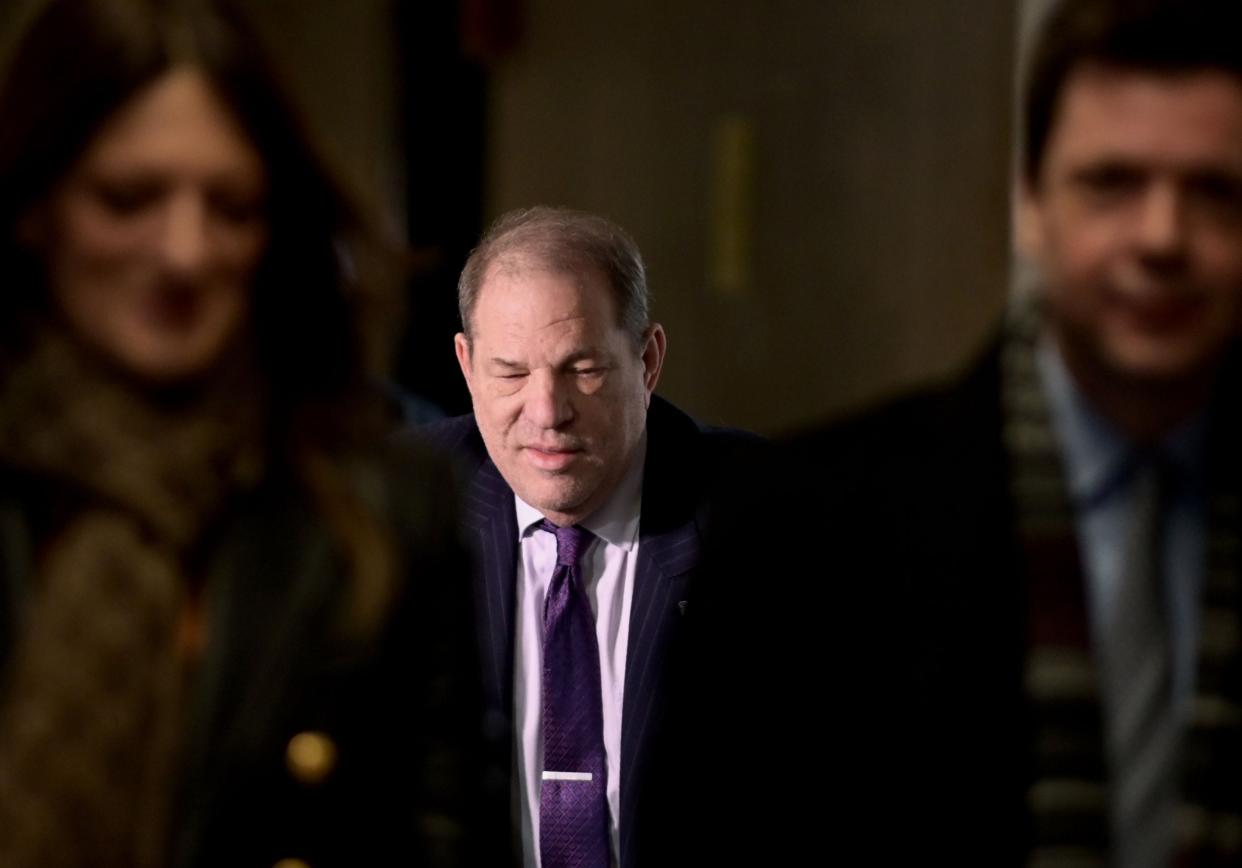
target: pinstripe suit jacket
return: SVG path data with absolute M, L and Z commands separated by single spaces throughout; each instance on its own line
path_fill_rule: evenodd
M 638 556 L 630 622 L 622 719 L 620 868 L 652 864 L 640 855 L 652 844 L 641 839 L 653 824 L 643 807 L 645 790 L 661 786 L 651 767 L 658 752 L 678 749 L 660 742 L 666 699 L 678 686 L 674 659 L 679 653 L 682 617 L 700 561 L 703 533 L 711 511 L 738 459 L 746 460 L 760 441 L 753 434 L 704 427 L 663 399 L 653 396 L 647 419 L 648 451 L 644 469 Z M 463 533 L 476 554 L 475 589 L 483 671 L 482 677 L 493 735 L 503 739 L 506 752 L 512 749 L 515 581 L 518 550 L 518 532 L 512 491 L 488 455 L 472 414 L 437 422 L 411 434 L 453 454 L 461 476 Z

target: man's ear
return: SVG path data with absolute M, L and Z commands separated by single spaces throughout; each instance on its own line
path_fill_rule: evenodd
M 464 332 L 460 332 L 455 335 L 454 341 L 456 356 L 463 376 L 469 389 L 473 392 L 472 383 L 471 346 L 469 339 Z
M 641 355 L 644 367 L 644 382 L 648 404 L 651 395 L 654 391 L 658 382 L 666 352 L 666 335 L 660 323 L 652 323 L 648 328 L 644 337 Z

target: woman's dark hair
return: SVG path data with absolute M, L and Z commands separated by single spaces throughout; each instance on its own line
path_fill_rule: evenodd
M 27 322 L 47 305 L 42 262 L 20 239 L 22 218 L 47 196 L 78 159 L 104 122 L 130 99 L 176 66 L 191 66 L 207 78 L 262 155 L 268 178 L 269 246 L 256 277 L 252 310 L 259 365 L 269 382 L 276 421 L 310 405 L 331 405 L 337 397 L 351 394 L 363 382 L 367 364 L 379 356 L 367 311 L 376 290 L 356 280 L 357 263 L 378 249 L 360 214 L 319 158 L 269 63 L 259 36 L 231 0 L 43 0 L 28 14 L 25 28 L 14 41 L 0 91 L 0 271 L 6 287 L 0 295 L 0 339 L 6 349 L 18 345 Z
M 351 599 L 343 614 L 352 628 L 366 628 L 380 617 L 395 588 L 394 541 L 346 470 L 352 448 L 382 432 L 382 416 L 369 385 L 368 364 L 379 358 L 376 310 L 387 314 L 375 285 L 357 278 L 364 269 L 382 270 L 383 251 L 366 221 L 323 164 L 269 64 L 260 37 L 230 0 L 39 0 L 13 45 L 0 95 L 0 367 L 13 361 L 27 338 L 38 341 L 39 319 L 49 311 L 48 295 L 40 253 L 23 238 L 23 223 L 71 169 L 105 122 L 131 99 L 176 67 L 192 67 L 208 80 L 262 156 L 267 176 L 268 247 L 254 280 L 251 323 L 258 373 L 266 387 L 270 459 L 299 479 L 341 547 L 353 579 Z

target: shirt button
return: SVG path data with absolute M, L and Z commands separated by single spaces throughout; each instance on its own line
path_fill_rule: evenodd
M 312 786 L 321 783 L 328 777 L 335 767 L 337 755 L 336 747 L 332 739 L 322 732 L 306 731 L 296 735 L 289 741 L 286 751 L 286 765 L 291 775 L 301 783 Z M 285 860 L 278 864 L 278 868 L 306 868 L 305 864 L 297 860 Z

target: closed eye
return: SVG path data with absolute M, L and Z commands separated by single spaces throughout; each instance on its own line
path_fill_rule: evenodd
M 501 357 L 493 357 L 488 360 L 486 370 L 491 377 L 500 380 L 518 380 L 527 376 L 529 371 L 519 362 Z
M 1187 185 L 1192 197 L 1218 212 L 1236 217 L 1242 213 L 1242 180 L 1222 172 L 1204 172 L 1191 176 L 1188 180 Z
M 97 181 L 94 186 L 94 193 L 98 202 L 111 213 L 119 217 L 131 216 L 139 213 L 162 196 L 163 188 L 155 181 L 138 179 L 133 181 Z

